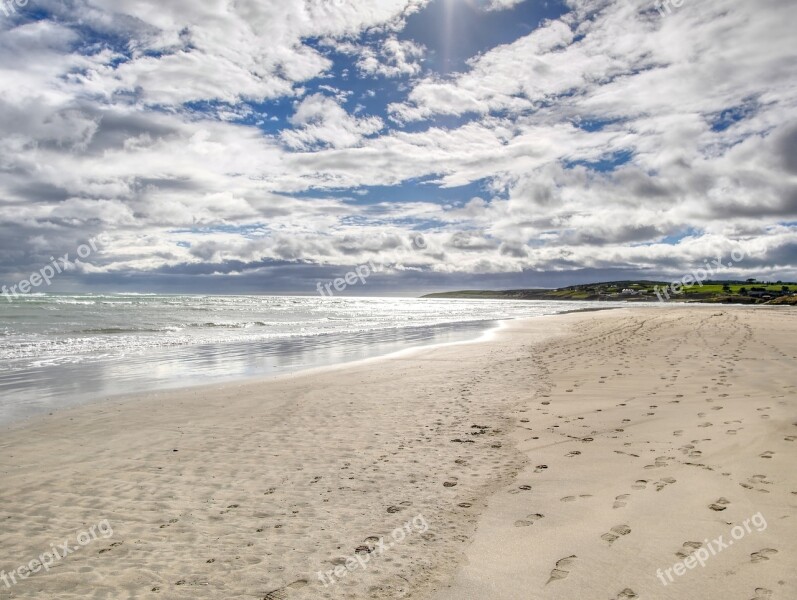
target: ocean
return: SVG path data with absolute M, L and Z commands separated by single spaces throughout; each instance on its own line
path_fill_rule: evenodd
M 547 315 L 596 306 L 607 307 L 608 303 L 593 303 L 385 298 L 339 298 L 251 296 L 39 294 L 21 297 L 10 302 L 0 300 L 0 425 L 67 406 L 119 395 L 278 374 L 383 355 L 411 347 L 474 339 L 504 319 Z

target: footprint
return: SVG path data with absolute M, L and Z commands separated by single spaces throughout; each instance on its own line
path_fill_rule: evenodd
M 556 561 L 556 567 L 551 571 L 549 580 L 546 583 L 546 585 L 553 581 L 565 579 L 569 574 L 569 570 L 567 570 L 573 563 L 577 557 L 575 554 Z
M 174 519 L 170 519 L 168 523 L 160 525 L 160 528 L 163 529 L 169 527 L 169 526 L 178 522 L 178 519 L 176 518 L 172 518 Z
M 772 457 L 775 453 L 771 451 L 766 451 L 760 455 L 759 454 L 760 458 L 769 459 L 773 458 Z
M 581 452 L 579 451 L 572 451 L 565 455 L 565 457 L 573 457 L 581 455 Z
M 699 542 L 686 541 L 682 546 L 682 550 L 675 553 L 678 558 L 683 559 L 687 558 L 697 550 L 703 546 L 703 544 Z
M 755 592 L 756 596 L 750 600 L 769 600 L 772 596 L 773 592 L 766 588 L 756 588 Z
M 770 556 L 778 553 L 777 549 L 766 548 L 759 551 L 755 552 L 751 554 L 751 562 L 755 563 L 770 560 Z
M 656 457 L 654 465 L 647 465 L 643 468 L 648 469 L 659 468 L 668 466 L 668 457 Z
M 533 525 L 537 521 L 545 517 L 541 513 L 529 514 L 525 519 L 516 521 L 514 524 L 515 527 L 525 527 Z
M 614 527 L 608 532 L 602 535 L 601 538 L 611 544 L 622 536 L 628 535 L 632 531 L 628 525 L 619 525 Z
M 535 468 L 534 472 L 536 473 L 540 473 L 548 469 L 548 466 L 546 465 L 539 465 Z
M 627 494 L 625 494 L 616 497 L 613 507 L 613 509 L 617 509 L 625 507 L 627 504 L 626 500 L 631 496 Z
M 708 506 L 710 509 L 717 512 L 724 511 L 730 503 L 725 497 L 721 497 L 714 503 Z
M 647 480 L 637 480 L 631 487 L 636 490 L 642 490 L 646 489 L 646 486 L 648 482 Z
M 285 587 L 274 590 L 266 594 L 263 598 L 263 600 L 289 600 L 289 591 L 302 588 L 308 585 L 307 580 L 302 579 L 294 582 Z
M 655 483 L 657 492 L 658 492 L 665 488 L 668 484 L 669 485 L 676 483 L 675 479 L 670 477 L 666 477 Z
M 111 544 L 109 548 L 103 549 L 98 552 L 98 554 L 102 554 L 109 551 L 114 548 L 122 545 L 123 542 L 116 542 Z
M 629 600 L 639 597 L 631 588 L 626 588 L 617 595 L 615 600 Z
M 565 502 L 572 502 L 576 500 L 576 497 L 574 496 L 568 496 L 561 498 L 560 501 Z

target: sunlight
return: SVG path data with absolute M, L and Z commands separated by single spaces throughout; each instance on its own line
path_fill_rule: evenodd
M 442 24 L 443 32 L 442 36 L 443 42 L 443 64 L 448 65 L 452 58 L 453 52 L 454 36 L 462 33 L 457 30 L 455 22 L 456 12 L 461 5 L 467 5 L 468 7 L 475 8 L 481 3 L 485 2 L 485 0 L 442 0 L 445 6 L 443 23 Z

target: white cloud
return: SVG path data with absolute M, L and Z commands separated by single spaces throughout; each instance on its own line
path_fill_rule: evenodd
M 41 6 L 62 12 L 60 20 L 23 24 L 0 30 L 0 255 L 0 269 L 6 274 L 104 228 L 112 230 L 114 243 L 91 267 L 108 272 L 170 268 L 257 269 L 265 260 L 352 264 L 369 260 L 437 273 L 515 273 L 519 271 L 630 268 L 678 272 L 743 238 L 758 250 L 740 269 L 751 276 L 776 270 L 797 273 L 797 182 L 797 68 L 791 48 L 797 5 L 785 0 L 688 2 L 667 17 L 624 1 L 570 0 L 571 12 L 512 43 L 487 50 L 450 78 L 422 72 L 423 49 L 398 37 L 405 16 L 425 4 L 419 0 L 350 2 L 339 8 L 322 3 L 251 1 L 207 3 L 97 0 L 66 5 L 42 0 Z M 397 126 L 390 128 L 373 111 L 374 91 L 352 94 L 338 78 L 314 87 L 309 80 L 332 71 L 328 48 L 351 52 L 367 76 L 410 76 L 408 98 L 390 107 Z M 294 111 L 276 136 L 233 122 L 253 115 L 240 99 L 295 98 Z M 77 20 L 129 41 L 130 55 L 101 45 L 79 51 Z M 451 188 L 482 182 L 476 199 L 471 187 L 441 203 L 421 193 L 425 186 Z M 363 192 L 369 187 L 400 185 L 412 181 L 399 202 Z M 429 251 L 413 252 L 408 234 L 423 224 Z M 210 113 L 180 108 L 180 103 L 197 100 L 224 101 Z M 627 156 L 626 163 L 602 170 L 589 167 L 617 156 Z M 462 116 L 460 125 L 443 127 L 437 117 Z M 348 187 L 355 203 L 327 192 Z M 258 121 L 273 126 L 277 118 L 270 108 Z M 327 39 L 317 47 L 303 40 Z
M 349 114 L 341 105 L 339 99 L 328 97 L 321 94 L 313 94 L 302 100 L 298 105 L 294 114 L 289 120 L 296 128 L 283 131 L 281 135 L 282 141 L 293 149 L 309 150 L 319 145 L 336 148 L 344 148 L 358 145 L 365 136 L 376 134 L 385 126 L 382 120 L 376 117 L 357 118 Z
M 400 41 L 394 36 L 390 36 L 382 42 L 380 50 L 376 51 L 369 47 L 363 47 L 360 51 L 360 56 L 357 63 L 359 70 L 364 74 L 372 76 L 377 75 L 388 77 L 410 76 L 417 75 L 421 72 L 421 60 L 425 53 L 424 47 L 409 40 Z
M 490 0 L 490 4 L 484 9 L 490 11 L 496 11 L 510 9 L 525 1 L 526 0 Z
M 295 85 L 321 75 L 333 64 L 303 40 L 310 38 L 354 36 L 366 29 L 380 27 L 395 28 L 408 15 L 425 5 L 428 0 L 349 0 L 340 4 L 324 2 L 285 2 L 281 0 L 245 0 L 198 4 L 189 0 L 179 0 L 165 4 L 157 0 L 138 0 L 134 2 L 98 0 L 66 6 L 53 0 L 39 3 L 59 14 L 64 22 L 79 22 L 105 32 L 129 37 L 130 60 L 100 63 L 70 77 L 74 83 L 106 98 L 121 94 L 134 94 L 139 101 L 149 104 L 174 105 L 192 101 L 213 100 L 233 102 L 239 99 L 263 100 L 291 94 Z

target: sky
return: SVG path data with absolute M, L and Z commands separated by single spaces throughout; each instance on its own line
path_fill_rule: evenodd
M 68 252 L 70 268 L 32 291 L 316 294 L 317 285 L 370 263 L 379 272 L 345 292 L 354 295 L 408 295 L 449 289 L 547 287 L 629 278 L 678 278 L 719 257 L 727 266 L 716 277 L 797 280 L 797 4 L 792 0 L 642 0 L 0 0 L 0 282 L 11 287 Z M 101 235 L 102 243 L 78 259 L 78 248 Z

